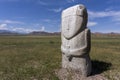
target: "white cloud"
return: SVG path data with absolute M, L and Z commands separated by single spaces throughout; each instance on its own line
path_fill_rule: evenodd
M 114 21 L 120 21 L 120 11 L 111 11 L 113 10 L 109 11 L 102 11 L 96 12 L 98 11 L 92 11 L 88 10 L 89 17 L 94 19 L 95 18 L 102 18 L 109 17 Z
M 7 30 L 8 28 L 7 29 L 7 24 L 0 24 L 0 30 Z
M 104 11 L 100 12 L 88 11 L 88 13 L 90 17 L 94 18 L 107 17 L 112 15 L 110 13 L 112 12 L 108 13 L 110 12 L 106 12 Z
M 10 20 L 0 20 L 0 30 L 6 30 L 18 32 L 23 33 L 27 33 L 35 31 L 45 31 L 45 26 L 38 24 L 31 25 L 35 27 L 31 27 L 31 28 L 27 26 L 23 25 L 22 25 L 20 28 L 19 24 L 23 24 L 23 22 Z M 18 25 L 19 27 L 15 26 Z M 47 19 L 46 18 L 46 20 L 47 20 Z M 27 29 L 27 27 L 28 27 L 28 28 Z M 38 28 L 39 28 L 39 29 L 38 30 Z
M 43 26 L 42 25 L 41 29 L 37 29 L 25 28 L 17 27 L 13 27 L 9 30 L 12 31 L 23 33 L 29 33 L 35 31 L 45 31 L 45 27 Z
M 110 11 L 114 9 L 115 8 L 111 6 L 111 7 L 106 8 L 105 11 Z
M 45 19 L 42 21 L 47 22 L 51 22 L 51 20 L 49 19 Z
M 23 33 L 28 33 L 33 31 L 37 31 L 39 30 L 25 28 L 12 28 L 11 31 L 13 31 Z
M 25 24 L 23 22 L 10 20 L 0 20 L 1 23 L 10 24 Z
M 48 4 L 40 0 L 38 2 L 38 4 L 46 6 L 47 4 L 48 6 Z
M 42 26 L 40 31 L 45 31 L 45 27 L 43 26 Z
M 63 8 L 60 8 L 56 9 L 49 9 L 49 11 L 52 11 L 57 13 L 63 10 L 61 9 Z
M 74 0 L 67 0 L 68 3 L 72 3 L 76 1 Z
M 35 31 L 45 31 L 45 27 L 43 26 L 39 29 L 30 28 L 20 27 L 9 26 L 9 25 L 2 23 L 4 24 L 0 24 L 0 30 L 7 30 L 21 33 L 29 33 Z
M 97 25 L 97 22 L 88 22 L 87 26 L 89 27 Z

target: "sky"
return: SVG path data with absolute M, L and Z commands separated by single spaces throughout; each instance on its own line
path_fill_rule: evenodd
M 72 6 L 79 4 L 82 4 L 86 6 L 88 13 L 88 22 L 87 26 L 91 31 L 92 32 L 99 32 L 106 33 L 113 32 L 120 33 L 120 0 L 0 0 L 0 30 L 6 30 L 18 32 L 23 33 L 28 33 L 34 31 L 40 31 L 55 32 L 59 32 L 61 29 L 61 12 L 65 9 Z

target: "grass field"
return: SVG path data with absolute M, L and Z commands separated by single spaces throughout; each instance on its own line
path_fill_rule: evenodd
M 54 73 L 55 70 L 60 68 L 61 66 L 61 54 L 60 50 L 61 40 L 59 36 L 0 36 L 0 80 L 58 80 Z M 92 39 L 92 46 L 90 55 L 92 60 L 93 68 L 93 75 L 100 74 L 104 75 L 106 77 L 110 80 L 119 80 L 120 78 L 120 36 L 115 37 L 109 36 L 110 37 L 106 36 L 97 37 L 93 36 Z

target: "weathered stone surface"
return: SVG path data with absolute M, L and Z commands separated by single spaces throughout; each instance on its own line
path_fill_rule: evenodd
M 90 30 L 86 27 L 88 18 L 87 11 L 84 5 L 78 5 L 71 7 L 67 9 L 62 12 L 62 21 L 61 36 L 62 42 L 61 46 L 62 56 L 62 68 L 63 68 L 76 71 L 80 73 L 82 73 L 80 74 L 86 76 L 90 75 L 91 71 L 91 61 L 89 55 L 91 44 L 90 46 L 91 41 L 90 36 L 91 35 Z

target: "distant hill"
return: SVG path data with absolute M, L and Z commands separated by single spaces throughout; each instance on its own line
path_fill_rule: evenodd
M 11 31 L 5 30 L 0 30 L 0 33 L 6 33 L 7 31 L 7 33 Z
M 50 35 L 60 35 L 60 32 L 55 32 L 51 33 L 51 32 L 39 31 L 34 31 L 28 34 L 31 35 L 43 35 L 41 36 Z
M 91 36 L 96 37 L 104 37 L 109 36 L 107 37 L 112 37 L 117 38 L 115 37 L 120 37 L 120 33 L 113 33 L 115 32 L 105 33 L 96 32 L 91 34 L 93 35 Z
M 98 35 L 120 35 L 120 33 L 116 33 L 114 32 L 106 33 L 96 32 L 91 34 Z
M 60 32 L 56 32 L 50 33 L 52 32 L 39 31 L 35 31 L 28 33 L 20 33 L 12 31 L 6 30 L 0 30 L 0 35 L 36 35 L 45 36 L 49 35 L 47 36 L 52 35 L 60 35 Z
M 34 31 L 28 34 L 29 35 L 44 35 L 42 36 L 47 35 L 61 35 L 61 32 L 56 32 L 50 33 L 52 32 L 39 31 Z M 115 32 L 107 33 L 96 32 L 94 33 L 90 33 L 94 36 L 105 36 L 103 35 L 108 36 L 115 36 L 120 35 L 120 33 L 113 33 Z
M 20 33 L 12 31 L 6 30 L 0 30 L 0 35 L 31 35 L 35 36 L 33 35 L 46 36 L 54 36 L 61 35 L 61 32 L 51 32 L 39 31 L 35 31 L 28 33 Z M 119 35 L 120 37 L 120 33 L 116 33 L 112 32 L 110 33 L 106 33 L 94 32 L 96 33 L 91 33 L 93 37 L 94 36 L 98 37 L 101 36 L 114 36 L 114 37 Z
M 7 30 L 0 30 L 0 35 L 18 35 L 19 33 Z

